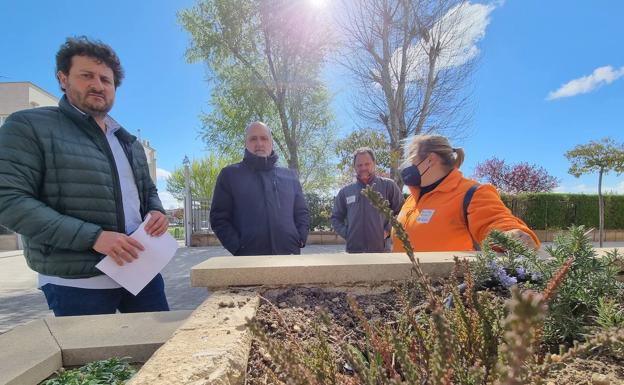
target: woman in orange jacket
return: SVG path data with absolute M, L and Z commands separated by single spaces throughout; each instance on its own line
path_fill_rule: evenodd
M 451 251 L 478 250 L 481 243 L 494 228 L 515 237 L 535 249 L 539 248 L 539 240 L 523 221 L 512 215 L 511 211 L 504 205 L 497 191 L 492 185 L 486 184 L 481 185 L 475 181 L 464 177 L 459 169 L 464 159 L 464 151 L 460 148 L 452 148 L 447 138 L 434 135 L 414 136 L 408 147 L 405 162 L 407 166 L 402 171 L 403 180 L 410 190 L 410 195 L 405 202 L 397 218 L 404 227 L 415 251 Z M 402 244 L 393 232 L 393 251 L 405 251 Z

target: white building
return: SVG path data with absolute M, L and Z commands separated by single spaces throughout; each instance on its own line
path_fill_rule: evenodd
M 17 111 L 31 108 L 47 106 L 54 106 L 58 105 L 58 98 L 30 82 L 2 82 L 0 85 L 0 126 L 9 115 Z

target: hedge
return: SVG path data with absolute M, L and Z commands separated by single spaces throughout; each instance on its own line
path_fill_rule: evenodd
M 522 219 L 533 229 L 541 230 L 548 229 L 560 229 L 567 228 L 572 225 L 584 225 L 588 227 L 599 228 L 598 195 L 545 193 L 530 193 L 514 196 L 502 195 L 503 202 L 511 209 L 514 214 Z M 317 194 L 305 193 L 310 210 L 311 220 L 310 229 L 315 230 L 331 229 L 330 218 L 334 197 L 321 196 Z M 605 204 L 605 229 L 624 229 L 624 195 L 604 194 Z
M 598 195 L 541 193 L 531 193 L 514 196 L 502 195 L 503 200 L 516 216 L 521 217 L 532 229 L 557 229 L 566 228 L 572 225 L 584 225 L 588 227 L 599 228 L 599 206 Z M 604 198 L 605 202 L 605 229 L 624 229 L 624 195 L 606 194 Z

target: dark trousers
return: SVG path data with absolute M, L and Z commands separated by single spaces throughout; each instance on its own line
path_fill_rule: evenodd
M 135 296 L 123 288 L 111 289 L 86 289 L 50 284 L 40 287 L 44 293 L 50 309 L 54 312 L 55 316 L 70 316 L 104 314 L 113 314 L 118 310 L 122 313 L 168 311 L 169 308 L 164 289 L 164 282 L 162 277 L 159 273 L 144 289 Z

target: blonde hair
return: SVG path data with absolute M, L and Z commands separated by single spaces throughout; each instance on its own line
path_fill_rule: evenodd
M 465 154 L 463 148 L 453 148 L 446 137 L 435 135 L 415 135 L 405 147 L 405 159 L 403 163 L 403 167 L 415 164 L 416 160 L 420 161 L 426 157 L 429 153 L 435 153 L 441 158 L 444 165 L 450 169 L 455 168 L 459 168 L 462 164 L 465 158 Z

